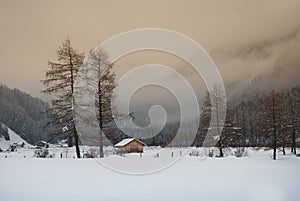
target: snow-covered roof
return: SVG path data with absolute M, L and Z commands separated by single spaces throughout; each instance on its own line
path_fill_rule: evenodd
M 37 142 L 35 143 L 37 144 L 49 144 L 45 141 L 39 141 Z
M 114 145 L 117 147 L 124 146 L 133 141 L 134 140 L 135 140 L 143 144 L 144 145 L 146 144 L 137 139 L 133 138 L 126 138 L 128 139 L 123 139 L 123 140 L 116 144 Z

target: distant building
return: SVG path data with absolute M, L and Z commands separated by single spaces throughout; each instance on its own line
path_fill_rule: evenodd
M 25 143 L 24 142 L 20 143 L 16 143 L 16 142 L 12 144 L 11 144 L 9 148 L 8 147 L 7 151 L 13 151 L 11 152 L 17 151 L 17 148 L 24 148 L 25 147 Z
M 44 148 L 49 148 L 49 144 L 46 142 L 44 141 L 40 141 L 35 144 L 37 147 Z
M 25 147 L 25 143 L 24 142 L 20 143 L 16 143 L 16 142 L 11 145 L 15 146 L 17 148 L 24 148 Z
M 146 144 L 137 139 L 133 138 L 127 138 L 129 139 L 125 139 L 116 144 L 115 147 L 117 147 L 119 153 L 139 153 L 143 152 L 143 148 Z

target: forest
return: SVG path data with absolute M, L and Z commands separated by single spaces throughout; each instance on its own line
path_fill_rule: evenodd
M 42 99 L 32 97 L 32 96 L 17 89 L 12 89 L 5 85 L 0 84 L 0 122 L 6 125 L 12 129 L 20 135 L 24 139 L 33 145 L 36 141 L 47 139 L 48 128 L 43 127 L 49 119 L 47 117 L 44 112 L 49 106 L 49 104 L 41 100 Z M 2 128 L 3 135 L 7 129 Z

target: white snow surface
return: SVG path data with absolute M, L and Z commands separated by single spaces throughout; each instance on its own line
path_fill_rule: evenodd
M 134 138 L 127 138 L 129 139 L 124 139 L 116 144 L 115 145 L 116 147 L 120 146 L 124 146 L 134 140 Z
M 191 148 L 186 155 L 180 155 L 181 148 L 169 148 L 164 152 L 160 152 L 159 157 L 154 157 L 161 148 L 147 148 L 142 158 L 137 154 L 128 154 L 124 156 L 113 155 L 100 159 L 72 159 L 73 149 L 68 149 L 70 158 L 59 158 L 60 153 L 66 149 L 53 147 L 51 151 L 57 153 L 54 158 L 38 159 L 32 157 L 32 152 L 21 150 L 16 153 L 0 153 L 0 200 L 7 201 L 63 201 L 67 200 L 74 201 L 133 201 L 137 200 L 142 201 L 163 201 L 167 200 L 178 201 L 184 200 L 227 201 L 300 201 L 300 158 L 290 154 L 284 156 L 278 152 L 278 160 L 272 161 L 272 150 L 248 148 L 244 157 L 238 158 L 231 155 L 232 150 L 225 151 L 226 157 L 222 158 L 205 158 L 206 148 Z M 165 161 L 170 160 L 172 151 L 174 158 L 180 157 L 177 163 L 161 171 L 151 174 L 135 175 L 120 173 L 105 167 L 100 163 L 113 164 L 120 167 L 132 169 L 144 166 L 154 166 Z M 198 156 L 189 156 L 196 151 Z M 86 151 L 89 147 L 83 147 Z
M 9 128 L 8 127 L 8 132 L 10 139 L 11 140 L 5 140 L 4 137 L 0 137 L 0 148 L 3 150 L 7 150 L 11 144 L 15 143 L 22 144 L 23 142 L 25 143 L 25 147 L 29 147 L 32 146 L 28 143 L 12 130 Z

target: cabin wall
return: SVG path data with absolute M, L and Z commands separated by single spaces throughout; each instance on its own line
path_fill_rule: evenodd
M 134 152 L 135 153 L 143 152 L 143 146 L 144 146 L 143 144 L 139 142 L 134 140 L 134 141 L 131 142 L 124 146 L 118 147 L 118 151 L 121 152 L 125 152 L 130 153 Z

